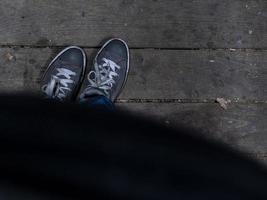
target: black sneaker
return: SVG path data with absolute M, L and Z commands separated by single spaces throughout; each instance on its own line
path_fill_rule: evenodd
M 80 85 L 83 79 L 85 73 L 86 63 L 86 55 L 81 48 L 74 46 L 66 48 L 57 55 L 52 61 L 49 65 L 41 81 L 41 89 L 45 96 L 45 97 L 59 100 L 63 101 L 70 100 L 74 99 L 77 94 Z
M 121 92 L 126 82 L 129 70 L 129 49 L 127 45 L 123 40 L 119 39 L 112 39 L 107 42 L 104 45 L 100 50 L 94 60 L 93 67 L 92 71 L 90 71 L 86 80 L 84 81 L 79 98 L 80 101 L 83 101 L 87 97 L 98 95 L 104 95 L 113 102 L 115 101 Z

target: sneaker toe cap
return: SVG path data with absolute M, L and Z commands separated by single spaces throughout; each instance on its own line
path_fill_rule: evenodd
M 79 66 L 83 66 L 84 64 L 84 56 L 83 52 L 79 49 L 75 48 L 71 48 L 73 49 L 70 49 L 61 55 L 60 60 L 61 60 L 70 64 L 71 65 Z
M 108 46 L 107 44 L 106 51 L 108 52 L 112 52 L 113 56 L 115 56 L 118 60 L 122 59 L 123 60 L 127 60 L 128 58 L 128 48 L 126 44 L 122 41 L 117 39 L 114 39 Z

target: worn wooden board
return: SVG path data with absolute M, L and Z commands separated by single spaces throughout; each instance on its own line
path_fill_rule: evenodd
M 174 0 L 74 0 L 45 0 L 41 1 L 31 0 L 0 0 L 0 45 L 57 46 L 72 44 L 90 47 L 99 46 L 99 43 L 105 38 L 113 36 L 120 37 L 128 41 L 131 47 L 172 48 L 267 48 L 267 23 L 266 19 L 267 13 L 267 2 L 264 0 L 223 0 Z
M 144 115 L 154 116 L 154 118 L 170 126 L 174 126 L 179 123 L 200 129 L 204 133 L 203 135 L 226 143 L 235 148 L 240 149 L 252 154 L 260 159 L 265 159 L 267 152 L 266 144 L 267 140 L 266 133 L 267 128 L 266 124 L 267 104 L 253 101 L 260 100 L 266 103 L 266 71 L 265 67 L 266 59 L 266 51 L 208 51 L 204 50 L 196 51 L 162 50 L 132 50 L 132 67 L 127 85 L 119 101 L 124 103 L 118 103 L 119 106 Z M 43 71 L 51 59 L 58 51 L 58 49 L 44 48 L 0 48 L 0 90 L 13 91 L 38 91 L 38 81 Z M 235 103 L 230 105 L 229 109 L 225 111 L 217 104 L 213 103 L 177 103 L 181 100 L 184 102 L 204 102 L 208 99 L 210 102 L 219 96 L 232 99 L 241 98 L 235 101 L 242 104 Z M 90 61 L 93 56 L 96 49 L 86 49 Z M 14 57 L 11 60 L 10 55 Z M 194 91 L 200 91 L 195 94 Z
M 119 97 L 122 99 L 146 99 L 154 100 L 161 99 L 166 100 L 179 99 L 201 101 L 214 101 L 218 96 L 238 102 L 263 101 L 267 101 L 267 69 L 265 66 L 267 62 L 267 51 L 237 51 L 233 52 L 224 50 L 211 51 L 205 50 L 192 51 L 172 50 L 131 50 L 131 69 L 127 84 L 123 94 Z M 58 49 L 42 48 L 0 48 L 0 90 L 16 91 L 19 90 L 30 90 L 38 88 L 38 82 L 42 73 L 52 58 L 58 51 Z M 90 67 L 92 58 L 96 50 L 92 49 L 87 49 Z M 7 53 L 9 53 L 15 57 L 11 60 L 8 60 Z
M 172 99 L 214 99 L 221 97 L 239 101 L 256 100 L 267 100 L 267 94 L 266 85 L 267 83 L 267 71 L 265 58 L 266 51 L 238 51 L 234 52 L 228 51 L 208 51 L 204 50 L 196 51 L 179 51 L 167 50 L 163 51 L 157 50 L 136 50 L 132 52 L 132 67 L 128 82 L 122 98 L 138 98 L 145 99 L 149 98 Z
M 147 117 L 154 120 L 171 127 L 177 127 L 181 125 L 201 131 L 198 133 L 200 137 L 205 137 L 211 140 L 222 142 L 233 148 L 241 151 L 259 160 L 263 160 L 267 163 L 266 157 L 267 153 L 267 126 L 266 122 L 267 110 L 267 104 L 230 104 L 228 110 L 223 110 L 218 104 L 204 103 L 191 103 L 187 104 L 175 103 L 120 103 L 116 105 L 120 108 L 126 109 L 140 116 Z

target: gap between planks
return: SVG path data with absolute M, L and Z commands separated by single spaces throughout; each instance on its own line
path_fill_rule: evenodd
M 170 104 L 175 103 L 188 104 L 193 103 L 193 104 L 197 103 L 204 104 L 202 103 L 213 104 L 218 104 L 216 100 L 208 99 L 120 99 L 116 100 L 116 103 L 165 103 Z M 243 101 L 245 100 L 231 100 L 231 103 L 228 104 L 267 104 L 267 101 L 251 100 Z
M 267 48 L 237 48 L 233 47 L 225 48 L 187 48 L 183 47 L 171 48 L 149 47 L 133 47 L 129 46 L 130 49 L 135 50 L 150 50 L 148 49 L 155 50 L 171 50 L 178 51 L 176 50 L 187 51 L 222 51 L 222 50 L 235 52 L 236 51 L 244 51 L 242 52 L 251 51 L 267 51 Z M 76 44 L 64 45 L 53 45 L 49 46 L 39 45 L 20 45 L 2 44 L 4 45 L 0 45 L 0 48 L 16 48 L 39 49 L 43 49 L 47 48 L 54 49 L 64 48 L 68 46 L 74 45 Z M 98 49 L 102 47 L 101 45 L 97 46 L 85 46 L 79 45 L 79 47 L 89 49 Z

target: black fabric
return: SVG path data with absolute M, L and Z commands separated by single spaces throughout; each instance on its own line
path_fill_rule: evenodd
M 233 152 L 219 145 L 211 144 L 204 140 L 195 137 L 196 132 L 188 129 L 171 130 L 157 125 L 147 120 L 141 119 L 121 113 L 107 113 L 90 110 L 84 106 L 74 105 L 41 100 L 36 98 L 13 96 L 0 96 L 0 103 L 0 199 L 125 199 L 221 199 L 267 199 L 267 193 L 265 188 L 267 184 L 267 175 L 261 166 L 245 159 Z

